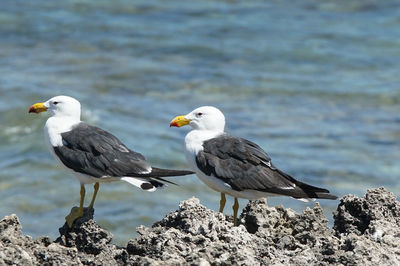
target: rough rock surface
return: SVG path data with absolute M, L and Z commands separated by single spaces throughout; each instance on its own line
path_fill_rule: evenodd
M 65 224 L 60 230 L 60 237 L 53 243 L 47 236 L 34 239 L 21 233 L 22 227 L 16 215 L 6 216 L 0 222 L 0 265 L 164 265 L 267 265 L 379 265 L 400 265 L 400 204 L 394 195 L 383 188 L 369 190 L 363 198 L 349 195 L 343 197 L 334 215 L 334 225 L 332 231 L 328 226 L 328 222 L 317 202 L 313 209 L 307 208 L 302 214 L 297 214 L 293 210 L 280 207 L 268 207 L 265 200 L 251 201 L 244 209 L 239 220 L 239 226 L 233 227 L 231 217 L 210 210 L 201 205 L 198 199 L 192 198 L 181 203 L 178 210 L 169 214 L 150 228 L 142 226 L 137 229 L 140 234 L 138 238 L 129 241 L 126 247 L 118 247 L 112 244 L 112 234 L 99 227 L 93 219 L 93 210 L 85 210 L 85 216 L 75 222 L 71 229 Z

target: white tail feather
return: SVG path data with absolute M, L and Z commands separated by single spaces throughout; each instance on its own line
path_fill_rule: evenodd
M 306 198 L 308 199 L 304 198 L 295 198 L 298 200 L 306 203 L 310 201 L 311 200 L 312 201 L 316 201 L 316 199 L 314 198 Z
M 139 178 L 127 177 L 123 177 L 120 179 L 131 184 L 146 191 L 150 192 L 154 192 L 157 188 L 154 186 L 149 182 L 145 180 Z M 143 185 L 151 186 L 153 187 L 149 189 L 145 189 L 144 190 Z

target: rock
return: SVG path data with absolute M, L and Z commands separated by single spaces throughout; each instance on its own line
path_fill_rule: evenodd
M 199 199 L 193 198 L 180 203 L 180 209 L 168 215 L 161 221 L 154 224 L 152 228 L 147 228 L 141 227 L 139 230 L 140 236 L 136 239 L 129 242 L 127 246 L 127 250 L 129 254 L 144 257 L 150 257 L 156 260 L 160 263 L 167 261 L 176 264 L 190 263 L 199 264 L 203 261 L 212 262 L 218 264 L 227 263 L 250 264 L 256 263 L 255 256 L 255 251 L 252 247 L 251 234 L 248 233 L 244 226 L 233 227 L 232 222 L 226 220 L 225 216 L 221 214 L 207 209 L 199 203 Z
M 355 233 L 358 235 L 366 234 L 370 234 L 374 226 L 378 223 L 387 222 L 397 226 L 394 227 L 400 228 L 400 203 L 396 200 L 396 196 L 392 193 L 383 188 L 376 189 L 372 189 L 368 190 L 364 198 L 359 198 L 353 195 L 347 195 L 343 197 L 334 216 L 335 221 L 334 225 L 334 229 L 338 234 Z
M 128 254 L 125 250 L 109 244 L 112 239 L 112 235 L 98 226 L 92 219 L 93 212 L 85 212 L 85 216 L 78 220 L 70 230 L 65 224 L 60 230 L 61 235 L 54 243 L 47 237 L 41 237 L 36 240 L 22 234 L 22 227 L 16 215 L 7 216 L 0 221 L 0 265 L 41 265 L 45 264 L 58 265 L 69 265 L 73 264 L 84 265 L 99 265 L 124 264 L 123 253 Z
M 343 197 L 334 215 L 334 230 L 335 234 L 340 240 L 340 262 L 344 264 L 356 264 L 360 265 L 371 264 L 396 265 L 400 265 L 400 204 L 395 195 L 384 188 L 369 189 L 363 199 L 353 195 L 347 195 Z
M 111 244 L 113 237 L 113 235 L 100 227 L 93 219 L 94 209 L 84 208 L 84 216 L 76 220 L 73 224 L 71 228 L 66 223 L 59 229 L 60 235 L 54 242 L 62 246 L 75 248 L 78 252 L 80 262 L 85 265 L 110 265 L 124 262 L 126 251 Z
M 321 207 L 318 203 L 299 214 L 290 209 L 286 209 L 281 206 L 275 207 L 268 207 L 265 199 L 248 202 L 239 219 L 239 226 L 234 228 L 231 217 L 206 208 L 195 198 L 181 202 L 178 210 L 170 213 L 150 228 L 140 226 L 137 230 L 141 236 L 128 242 L 126 248 L 116 246 L 112 244 L 112 234 L 98 226 L 93 219 L 93 210 L 86 209 L 83 217 L 77 220 L 71 228 L 65 225 L 59 229 L 61 235 L 53 242 L 47 237 L 41 237 L 35 240 L 23 234 L 21 225 L 16 215 L 5 216 L 0 222 L 0 265 L 7 265 L 181 265 L 276 265 L 399 265 L 400 251 L 400 204 L 394 195 L 383 188 L 368 190 L 366 195 L 361 198 L 351 195 L 343 196 L 334 215 L 334 225 L 332 231 L 328 226 L 328 221 L 324 215 Z
M 240 219 L 250 233 L 254 234 L 253 240 L 255 240 L 258 247 L 259 264 L 298 264 L 303 265 L 311 262 L 318 263 L 331 260 L 329 256 L 333 251 L 333 246 L 337 241 L 333 236 L 328 226 L 328 221 L 324 215 L 322 209 L 317 202 L 313 209 L 308 208 L 301 214 L 296 214 L 293 210 L 280 207 L 270 207 L 266 206 L 266 199 L 254 201 L 249 203 L 244 209 Z
M 66 222 L 59 230 L 60 235 L 55 242 L 67 247 L 76 247 L 80 252 L 84 252 L 90 254 L 98 255 L 102 250 L 106 250 L 108 247 L 107 245 L 112 241 L 113 235 L 100 227 L 97 224 L 93 219 L 94 210 L 85 208 L 84 216 L 76 220 L 70 229 Z

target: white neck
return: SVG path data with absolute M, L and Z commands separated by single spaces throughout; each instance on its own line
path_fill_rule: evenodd
M 80 122 L 80 118 L 75 116 L 52 116 L 47 120 L 45 125 L 44 127 L 44 131 L 47 144 L 50 145 L 50 148 L 57 146 L 63 146 L 61 134 L 68 131 L 72 129 L 73 126 Z
M 194 171 L 195 170 L 197 169 L 196 165 L 195 158 L 198 152 L 203 150 L 203 145 L 202 147 L 203 142 L 210 139 L 218 136 L 224 133 L 223 131 L 217 130 L 198 130 L 194 129 L 187 134 L 185 138 L 185 154 L 188 162 Z
M 50 109 L 49 111 L 51 115 L 51 117 L 58 118 L 62 119 L 75 120 L 75 121 L 80 120 L 81 112 L 80 108 L 73 108 L 67 109 L 69 108 L 65 108 L 61 111 L 56 109 Z

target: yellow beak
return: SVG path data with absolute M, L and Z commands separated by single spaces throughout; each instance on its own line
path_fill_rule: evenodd
M 36 103 L 30 107 L 29 112 L 30 113 L 39 113 L 45 111 L 47 111 L 47 107 L 44 106 L 44 103 Z
M 178 116 L 174 118 L 170 123 L 170 127 L 179 127 L 184 126 L 189 124 L 191 120 L 185 118 L 185 116 Z

